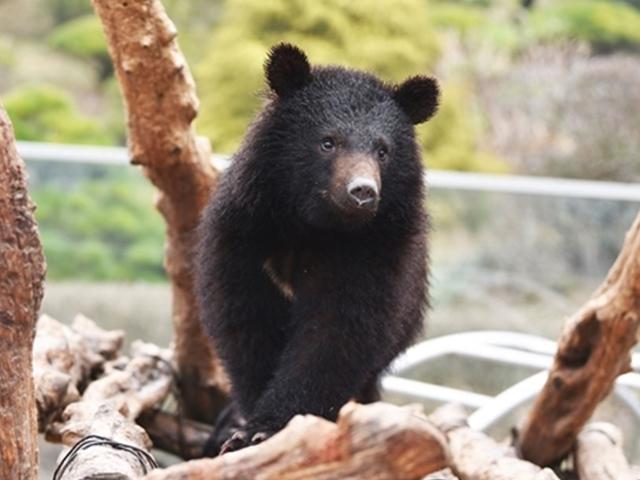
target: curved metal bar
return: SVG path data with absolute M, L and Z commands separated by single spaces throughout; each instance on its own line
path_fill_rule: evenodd
M 553 341 L 537 336 L 519 333 L 496 331 L 478 331 L 453 334 L 427 340 L 413 346 L 394 361 L 390 370 L 395 373 L 401 373 L 416 366 L 448 354 L 465 354 L 465 356 L 473 356 L 475 351 L 479 352 L 484 345 L 520 349 L 519 355 L 528 352 L 547 356 L 551 356 L 555 353 L 556 345 Z M 536 367 L 546 361 L 540 357 L 529 357 Z M 516 360 L 503 358 L 496 356 L 495 359 L 509 363 Z M 489 348 L 483 351 L 488 352 Z M 496 352 L 495 348 L 492 352 Z
M 444 403 L 456 403 L 474 409 L 482 407 L 494 399 L 489 396 L 463 390 L 428 383 L 394 376 L 386 376 L 381 381 L 382 387 L 386 393 L 397 394 L 410 397 L 413 399 L 422 401 L 426 400 Z
M 516 409 L 534 398 L 537 393 L 541 390 L 546 381 L 548 374 L 547 370 L 535 374 L 519 382 L 500 393 L 491 401 L 468 417 L 468 423 L 471 428 L 481 431 L 486 431 L 507 415 Z

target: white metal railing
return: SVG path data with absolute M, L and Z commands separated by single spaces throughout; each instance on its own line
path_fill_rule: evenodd
M 468 424 L 476 430 L 486 431 L 520 407 L 534 398 L 544 385 L 557 347 L 555 342 L 541 337 L 527 334 L 499 331 L 476 331 L 448 335 L 424 341 L 410 348 L 393 362 L 389 374 L 381 380 L 384 392 L 403 396 L 414 400 L 459 403 L 475 411 L 468 417 Z M 450 355 L 467 359 L 472 362 L 485 361 L 508 366 L 528 367 L 537 372 L 509 387 L 495 396 L 483 395 L 473 392 L 410 379 L 402 377 L 413 369 Z M 621 375 L 617 380 L 613 393 L 638 420 L 640 420 L 640 403 L 637 396 L 631 392 L 640 390 L 640 353 L 633 353 L 632 358 L 632 372 Z
M 424 175 L 428 186 L 435 189 L 453 189 L 573 198 L 602 199 L 635 202 L 640 202 L 640 183 L 627 183 L 580 180 L 525 176 L 484 174 L 436 170 L 431 170 Z M 123 165 L 128 164 L 129 156 L 126 148 L 54 144 L 21 141 L 17 143 L 19 152 L 26 161 L 50 161 L 72 163 Z M 229 164 L 229 157 L 224 155 L 212 155 L 212 161 L 217 168 L 223 169 Z

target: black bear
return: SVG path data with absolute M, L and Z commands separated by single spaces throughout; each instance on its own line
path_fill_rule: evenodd
M 335 420 L 340 407 L 350 399 L 370 403 L 378 398 L 378 377 L 391 361 L 411 343 L 420 331 L 427 302 L 427 218 L 424 210 L 423 171 L 413 125 L 427 120 L 436 112 L 439 94 L 435 79 L 416 75 L 397 85 L 388 85 L 369 73 L 333 66 L 311 66 L 300 48 L 282 43 L 271 50 L 265 68 L 270 93 L 265 106 L 248 131 L 203 215 L 196 278 L 203 320 L 231 380 L 233 406 L 218 423 L 217 442 L 228 430 L 230 418 L 243 418 L 222 449 L 228 452 L 263 440 L 284 427 L 293 416 L 304 412 Z

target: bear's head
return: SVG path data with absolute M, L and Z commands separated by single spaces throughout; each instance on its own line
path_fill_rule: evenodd
M 271 92 L 269 105 L 257 123 L 264 128 L 257 140 L 265 156 L 269 157 L 270 168 L 293 215 L 310 225 L 321 228 L 356 229 L 383 215 L 401 217 L 404 203 L 422 203 L 422 170 L 419 151 L 415 140 L 414 125 L 427 121 L 436 112 L 439 95 L 438 86 L 434 78 L 417 75 L 397 85 L 386 84 L 373 75 L 365 72 L 333 66 L 311 66 L 304 52 L 291 44 L 280 44 L 272 49 L 265 65 L 266 79 Z

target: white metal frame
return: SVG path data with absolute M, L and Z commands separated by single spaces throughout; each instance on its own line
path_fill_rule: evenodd
M 403 395 L 415 400 L 427 400 L 445 403 L 452 402 L 461 404 L 474 410 L 467 420 L 472 428 L 482 431 L 488 430 L 512 412 L 535 397 L 545 383 L 557 346 L 555 342 L 535 335 L 501 331 L 479 331 L 447 335 L 422 342 L 410 348 L 393 363 L 390 369 L 391 373 L 382 379 L 382 387 L 386 393 Z M 471 359 L 495 362 L 503 365 L 522 366 L 532 368 L 540 371 L 511 386 L 494 397 L 405 378 L 401 376 L 414 368 L 450 355 Z M 619 376 L 613 394 L 619 398 L 635 417 L 640 421 L 640 403 L 635 394 L 629 389 L 640 390 L 640 374 L 636 372 L 640 366 L 640 352 L 632 355 L 632 366 L 635 371 Z
M 566 179 L 543 177 L 500 175 L 434 170 L 430 170 L 424 177 L 429 188 L 440 189 L 452 189 L 507 193 L 574 198 L 607 199 L 611 200 L 640 202 L 640 184 Z M 116 165 L 124 165 L 129 163 L 130 157 L 125 147 L 109 147 L 55 144 L 19 141 L 17 150 L 26 161 L 55 161 L 69 163 Z M 224 169 L 229 163 L 229 157 L 224 155 L 212 155 L 212 161 L 217 168 Z

